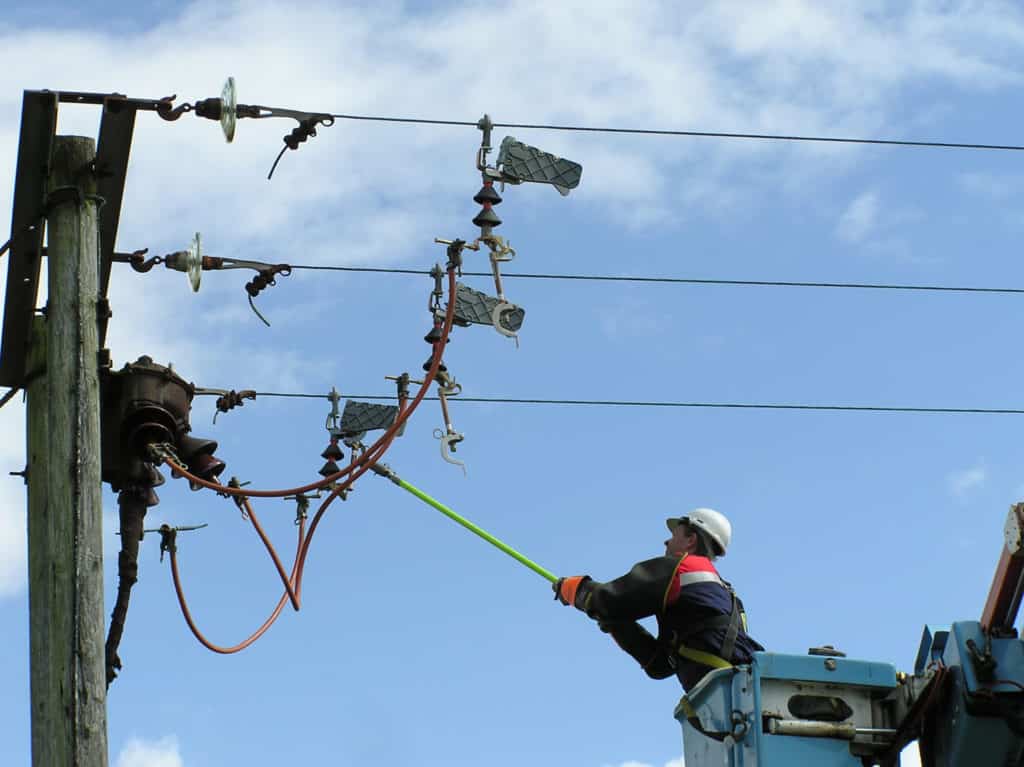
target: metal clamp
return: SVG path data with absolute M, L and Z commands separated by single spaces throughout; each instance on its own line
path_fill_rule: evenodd
M 490 251 L 489 258 L 494 279 L 497 297 L 501 300 L 505 300 L 501 281 L 500 268 L 500 263 L 511 261 L 515 258 L 517 252 L 502 237 L 495 235 L 490 235 L 480 238 L 488 247 Z
M 454 429 L 451 419 L 448 406 L 448 396 L 457 396 L 463 389 L 447 371 L 438 371 L 436 378 L 438 385 L 438 394 L 441 406 L 445 429 L 434 429 L 434 437 L 440 440 L 441 455 L 444 461 L 461 467 L 465 476 L 469 476 L 464 462 L 452 457 L 457 445 L 465 439 L 464 435 Z
M 464 462 L 454 458 L 450 455 L 455 452 L 457 444 L 465 439 L 463 434 L 451 430 L 446 433 L 439 429 L 434 429 L 434 437 L 440 440 L 441 454 L 443 460 L 447 462 L 461 467 L 463 472 L 464 476 L 468 476 L 467 470 Z
M 479 241 L 475 241 L 470 243 L 460 239 L 450 240 L 435 237 L 434 242 L 440 244 L 447 246 L 448 266 L 456 270 L 457 274 L 461 276 L 462 262 L 462 250 L 467 249 L 477 251 L 480 249 Z
M 223 497 L 230 497 L 238 508 L 243 519 L 248 520 L 249 516 L 246 510 L 245 503 L 247 500 L 247 496 L 241 495 L 231 495 L 225 492 L 218 493 Z M 250 481 L 242 482 L 233 475 L 227 484 L 228 487 L 235 489 L 240 489 L 252 483 Z
M 339 405 L 341 398 L 340 394 L 333 385 L 330 392 L 326 397 L 331 403 L 331 410 L 326 418 L 325 427 L 332 439 L 338 439 L 342 436 L 341 421 L 341 413 L 339 409 Z
M 444 294 L 443 278 L 444 273 L 440 265 L 436 263 L 429 273 L 434 281 L 434 286 L 428 301 L 428 311 L 433 315 L 439 315 L 442 311 L 442 302 Z
M 201 387 L 195 387 L 195 395 L 217 395 L 218 397 L 215 403 L 216 412 L 213 417 L 213 423 L 216 423 L 217 417 L 220 413 L 225 413 L 237 407 L 243 406 L 245 399 L 256 400 L 256 390 L 240 390 L 240 391 L 215 388 Z
M 385 380 L 390 380 L 396 382 L 397 398 L 400 403 L 404 402 L 409 397 L 409 384 L 413 382 L 407 372 L 396 376 L 385 375 Z
M 310 500 L 319 499 L 321 496 L 320 490 L 313 494 L 301 494 L 286 496 L 282 500 L 292 500 L 296 501 L 296 515 L 294 523 L 297 526 L 307 519 Z
M 175 448 L 173 444 L 166 442 L 161 443 L 152 443 L 147 446 L 147 460 L 157 466 L 163 464 L 166 459 L 171 460 L 179 465 L 184 465 L 184 463 L 178 456 Z

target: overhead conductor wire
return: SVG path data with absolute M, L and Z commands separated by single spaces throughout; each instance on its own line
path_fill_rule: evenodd
M 171 569 L 180 605 L 190 629 L 204 645 L 215 652 L 230 653 L 244 649 L 261 636 L 278 617 L 286 601 L 290 600 L 295 609 L 299 609 L 303 568 L 316 527 L 329 505 L 384 455 L 397 432 L 423 399 L 437 372 L 454 315 L 455 268 L 449 263 L 449 302 L 440 341 L 434 345 L 430 369 L 414 399 L 406 408 L 402 402 L 394 424 L 356 460 L 354 455 L 350 465 L 335 474 L 301 487 L 274 491 L 244 490 L 201 479 L 169 457 L 163 458 L 177 474 L 227 497 L 239 499 L 274 562 L 285 589 L 272 614 L 250 637 L 234 647 L 225 648 L 214 645 L 203 637 L 191 618 L 181 586 L 175 548 L 170 549 Z M 299 519 L 299 542 L 291 574 L 287 574 L 251 508 L 249 497 L 282 497 L 325 488 L 346 476 L 347 480 L 335 486 L 320 506 L 306 533 L 304 517 Z M 993 150 L 1024 150 L 1024 146 L 950 142 L 847 138 L 841 137 L 602 127 L 520 123 L 495 123 L 494 127 L 620 134 L 815 142 Z M 905 412 L 967 412 L 1020 413 L 1024 411 L 964 408 L 906 408 L 792 405 L 763 405 L 748 403 L 649 403 L 617 401 L 538 400 L 496 398 L 463 398 L 463 401 L 500 402 L 528 404 L 560 404 L 680 407 L 712 407 Z M 598 276 L 594 275 L 542 275 L 510 274 L 506 276 L 542 279 L 560 279 L 707 284 L 919 290 L 1007 293 L 1024 292 L 1018 289 L 966 288 L 830 283 L 800 283 L 794 282 Z M 476 127 L 478 122 L 334 114 L 337 119 Z M 362 269 L 354 267 L 304 267 L 295 268 L 367 271 L 413 272 L 409 270 Z M 263 396 L 308 396 L 265 393 Z M 4 401 L 14 395 L 9 391 Z
M 163 457 L 175 474 L 199 485 L 214 490 L 219 494 L 239 498 L 257 532 L 271 556 L 284 585 L 285 590 L 271 614 L 249 637 L 236 645 L 229 647 L 216 645 L 205 637 L 195 623 L 188 608 L 180 578 L 176 550 L 173 546 L 169 551 L 172 576 L 180 608 L 188 626 L 199 642 L 209 650 L 222 654 L 233 654 L 246 648 L 262 636 L 276 620 L 289 598 L 297 611 L 300 607 L 304 567 L 313 536 L 321 519 L 331 503 L 379 460 L 391 445 L 397 432 L 423 400 L 442 362 L 443 351 L 454 320 L 455 303 L 455 265 L 449 264 L 449 299 L 438 342 L 433 344 L 430 368 L 411 403 L 399 402 L 399 412 L 391 427 L 357 459 L 354 455 L 348 467 L 318 482 L 285 491 L 251 491 L 201 479 L 169 457 Z M 279 497 L 304 493 L 310 490 L 323 488 L 346 475 L 350 475 L 345 481 L 334 487 L 320 505 L 306 532 L 304 518 L 300 516 L 298 546 L 290 575 L 285 575 L 283 566 L 253 513 L 248 497 Z
M 968 142 L 956 142 L 921 140 L 878 139 L 809 135 L 662 129 L 605 127 L 526 123 L 504 123 L 494 122 L 492 127 L 573 132 L 583 132 L 628 135 L 689 137 L 831 143 L 986 150 L 1023 151 L 1024 146 Z M 451 120 L 343 114 L 331 114 L 332 118 L 356 121 L 369 121 L 414 124 L 478 127 L 479 121 Z
M 670 277 L 658 276 L 604 275 L 503 272 L 501 277 L 548 280 L 637 283 L 775 287 L 791 287 L 932 292 L 950 292 L 1012 294 L 1024 294 L 1024 288 L 1010 288 L 930 285 L 875 283 L 732 279 Z M 305 270 L 408 275 L 427 275 L 430 271 L 405 268 L 370 267 L 321 265 L 290 265 L 293 270 Z M 462 271 L 463 276 L 491 277 L 493 273 Z
M 1014 408 L 896 406 L 832 404 L 721 402 L 591 399 L 525 398 L 470 396 L 460 395 L 459 402 L 466 403 L 511 404 L 545 406 L 639 407 L 648 408 L 733 409 L 785 410 L 894 413 L 1006 415 L 1024 415 L 1024 409 Z M 255 392 L 260 397 L 301 398 L 323 399 L 323 394 L 276 392 Z M 390 400 L 390 396 L 382 395 L 352 394 L 353 399 L 375 401 Z M 439 397 L 426 397 L 425 399 L 437 401 Z

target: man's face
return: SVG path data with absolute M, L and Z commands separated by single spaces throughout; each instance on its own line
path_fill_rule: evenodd
M 697 544 L 697 537 L 696 533 L 688 533 L 686 525 L 680 524 L 673 530 L 670 538 L 665 541 L 665 550 L 666 556 L 673 556 L 680 557 L 686 553 L 692 553 L 696 550 Z

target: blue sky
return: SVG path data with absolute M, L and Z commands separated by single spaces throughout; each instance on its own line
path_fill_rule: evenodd
M 410 4 L 148 3 L 99 22 L 84 11 L 57 21 L 20 2 L 0 25 L 0 179 L 0 208 L 10 208 L 22 90 L 44 88 L 204 99 L 233 74 L 243 102 L 346 113 L 527 122 L 1021 143 L 1017 99 L 1024 46 L 1024 14 L 1008 3 L 778 3 L 602 3 Z M 711 410 L 591 409 L 452 403 L 469 477 L 439 459 L 437 404 L 425 402 L 386 459 L 397 471 L 553 571 L 609 579 L 662 549 L 664 517 L 708 504 L 731 516 L 736 540 L 720 569 L 745 598 L 754 636 L 773 651 L 800 653 L 819 643 L 909 669 L 923 625 L 978 617 L 998 556 L 1005 510 L 1024 493 L 1018 417 Z M 310 554 L 301 613 L 288 613 L 250 650 L 225 659 L 200 648 L 182 622 L 156 536 L 146 537 L 121 652 L 125 670 L 109 691 L 109 739 L 113 767 L 308 764 L 677 767 L 676 682 L 652 682 L 581 615 L 554 604 L 545 581 L 382 480 L 368 476 L 327 515 Z M 1022 287 L 1017 248 L 1024 221 L 1015 203 L 1024 185 L 1018 154 L 576 134 L 520 130 L 513 136 L 583 163 L 583 184 L 566 199 L 539 185 L 508 188 L 498 212 L 518 255 L 508 271 Z M 467 395 L 488 396 L 1020 408 L 1019 301 L 1013 296 L 687 286 L 559 283 L 507 279 L 506 293 L 527 310 L 520 348 L 484 327 L 456 331 L 445 360 Z M 432 238 L 473 236 L 476 129 L 340 122 L 284 158 L 272 183 L 264 177 L 291 123 L 243 121 L 231 146 L 212 123 L 187 117 L 171 125 L 150 114 L 139 116 L 117 249 L 180 250 L 200 230 L 210 254 L 278 262 L 427 268 L 444 255 Z M 202 386 L 308 393 L 389 393 L 383 375 L 418 370 L 425 356 L 427 278 L 296 272 L 257 299 L 273 326 L 266 329 L 246 307 L 243 272 L 209 273 L 195 296 L 181 275 L 158 269 L 143 277 L 121 267 L 113 275 L 110 344 L 116 366 L 147 353 Z M 261 622 L 278 597 L 275 572 L 234 505 L 167 481 L 146 524 L 210 524 L 181 541 L 181 569 L 195 618 L 215 642 L 236 643 Z M 212 401 L 196 402 L 194 431 L 217 439 L 229 472 L 264 488 L 292 486 L 317 476 L 328 402 L 261 398 L 212 422 Z M 0 657 L 0 719 L 12 765 L 29 763 L 28 651 L 23 488 L 14 478 L 0 485 L 0 617 L 9 650 Z M 0 411 L 0 469 L 22 468 L 24 407 L 16 400 Z M 293 505 L 266 500 L 255 507 L 283 553 L 293 547 Z M 117 547 L 115 498 L 105 490 L 107 610 L 112 606 Z M 99 115 L 92 109 L 63 107 L 60 130 L 95 136 Z

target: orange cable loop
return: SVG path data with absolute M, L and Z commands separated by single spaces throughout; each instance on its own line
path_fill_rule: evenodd
M 413 413 L 425 396 L 436 375 L 441 363 L 445 345 L 452 327 L 456 302 L 455 297 L 455 286 L 456 278 L 454 266 L 448 268 L 449 280 L 449 299 L 441 337 L 433 346 L 432 363 L 416 395 L 406 409 L 399 414 L 395 421 L 385 432 L 367 451 L 364 458 L 394 436 Z M 165 456 L 163 460 L 170 466 L 174 473 L 198 485 L 215 491 L 225 496 L 242 497 L 280 497 L 300 494 L 324 488 L 357 468 L 354 463 L 334 474 L 304 486 L 282 490 L 254 490 L 228 487 L 218 482 L 212 482 L 201 478 L 193 474 L 173 460 Z
M 394 439 L 393 437 L 387 443 L 376 448 L 376 454 L 372 452 L 373 448 L 367 449 L 363 454 L 362 460 L 356 474 L 345 483 L 337 488 L 323 500 L 314 517 L 307 535 L 302 545 L 302 549 L 299 557 L 296 589 L 300 599 L 302 587 L 305 561 L 312 542 L 312 537 L 328 507 L 338 497 L 375 463 L 380 459 L 390 446 Z M 399 401 L 400 414 L 405 408 L 407 403 L 404 398 Z M 350 469 L 354 467 L 356 460 L 354 455 Z
M 246 513 L 256 531 L 271 557 L 277 571 L 285 588 L 294 610 L 298 611 L 301 605 L 290 578 L 285 572 L 282 564 L 272 544 L 262 528 L 248 499 L 243 497 L 243 505 Z M 303 543 L 301 539 L 299 545 L 301 549 Z
M 241 497 L 247 514 L 272 559 L 286 589 L 271 614 L 258 629 L 245 640 L 231 647 L 221 647 L 210 642 L 197 627 L 188 608 L 181 583 L 175 550 L 170 551 L 171 572 L 179 605 L 188 627 L 199 642 L 209 650 L 222 654 L 233 654 L 245 649 L 259 639 L 278 618 L 286 602 L 290 600 L 295 611 L 300 609 L 304 567 L 315 530 L 331 503 L 379 460 L 390 447 L 397 432 L 412 414 L 425 396 L 441 364 L 445 344 L 453 324 L 455 305 L 455 268 L 449 266 L 449 301 L 439 341 L 433 345 L 432 363 L 423 383 L 410 404 L 403 399 L 399 401 L 399 413 L 391 427 L 357 459 L 354 455 L 348 467 L 315 483 L 285 491 L 255 491 L 229 487 L 216 482 L 209 482 L 194 475 L 171 459 L 163 458 L 173 471 L 189 480 L 226 496 Z M 285 495 L 295 495 L 323 487 L 348 474 L 352 474 L 346 481 L 335 487 L 320 505 L 306 533 L 304 517 L 300 519 L 297 549 L 290 576 L 286 576 L 278 555 L 258 521 L 249 501 L 249 497 L 279 497 Z
M 315 532 L 321 519 L 329 506 L 343 491 L 349 487 L 378 460 L 390 446 L 392 440 L 379 448 L 376 455 L 371 456 L 369 450 L 364 455 L 364 459 L 354 475 L 341 486 L 334 489 L 321 504 L 313 518 L 307 535 L 302 545 L 298 558 L 298 574 L 297 593 L 301 599 L 302 581 L 306 558 Z
M 193 619 L 187 605 L 184 595 L 177 563 L 176 549 L 170 549 L 170 562 L 173 582 L 181 611 L 189 628 L 198 641 L 209 650 L 222 654 L 233 654 L 245 649 L 261 637 L 278 618 L 289 596 L 287 589 L 282 595 L 272 613 L 257 630 L 246 639 L 236 645 L 229 647 L 223 647 L 213 644 L 200 632 Z M 296 560 L 293 564 L 292 577 L 293 579 L 299 567 L 298 557 L 305 535 L 305 523 L 303 519 L 299 524 L 298 544 L 296 552 Z

